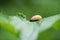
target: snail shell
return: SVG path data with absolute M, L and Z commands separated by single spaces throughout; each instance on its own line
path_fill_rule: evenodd
M 30 22 L 38 21 L 42 19 L 42 16 L 38 15 L 33 16 L 30 20 Z

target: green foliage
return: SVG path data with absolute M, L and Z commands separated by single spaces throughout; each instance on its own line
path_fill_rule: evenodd
M 60 40 L 60 0 L 0 0 L 0 40 Z M 29 19 L 32 18 L 30 17 L 34 15 L 41 15 L 43 19 L 37 22 L 30 22 Z
M 49 29 L 44 31 L 38 34 L 38 39 L 36 40 L 60 40 L 60 30 L 57 30 L 53 28 L 51 28 Z
M 60 19 L 54 23 L 53 26 L 55 29 L 60 30 Z
M 17 40 L 18 38 L 14 35 L 13 35 L 9 32 L 4 29 L 6 28 L 1 28 L 1 25 L 0 28 L 0 40 Z
M 9 31 L 14 34 L 17 35 L 17 33 L 14 28 L 14 27 L 9 21 L 9 17 L 1 14 L 0 17 L 0 26 L 1 26 L 7 30 L 8 31 Z M 7 17 L 8 17 L 8 18 L 7 19 Z
M 0 7 L 0 11 L 4 13 L 4 14 L 11 15 L 15 15 L 20 12 L 25 13 L 23 14 L 27 15 L 28 20 L 31 16 L 32 16 L 38 14 L 43 16 L 44 17 L 52 16 L 53 15 L 60 14 L 60 4 L 59 6 L 60 2 L 59 0 L 9 0 L 8 1 L 7 3 L 6 1 L 8 0 L 6 0 L 3 1 L 6 2 L 6 5 L 5 3 L 4 3 L 5 4 Z M 2 1 L 1 5 L 3 3 L 3 2 Z M 31 15 L 31 14 L 32 14 L 33 15 Z
M 60 21 L 59 18 L 60 18 L 60 14 L 54 16 L 48 17 L 47 18 L 43 18 L 41 21 L 38 21 L 38 22 L 30 22 L 28 20 L 26 20 L 26 18 L 24 18 L 22 16 L 20 17 L 19 16 L 7 16 L 8 18 L 6 19 L 7 18 L 1 15 L 1 18 L 0 18 L 0 24 L 1 26 L 0 26 L 0 29 L 2 28 L 8 32 L 10 32 L 10 33 L 8 33 L 10 35 L 11 34 L 11 35 L 15 35 L 17 39 L 20 39 L 20 40 L 35 40 L 36 39 L 36 40 L 54 40 L 55 39 L 56 35 L 58 35 L 58 34 L 55 34 L 56 31 L 55 29 L 53 29 L 53 27 L 57 27 L 58 26 L 58 29 L 60 25 L 59 25 L 60 23 L 58 22 L 58 20 Z M 21 19 L 21 17 L 24 19 Z M 43 37 L 45 38 L 43 39 Z M 57 23 L 54 22 L 57 22 Z M 48 36 L 48 39 L 47 39 Z M 57 25 L 55 26 L 55 25 Z M 57 23 L 58 23 L 58 24 Z M 51 35 L 50 34 L 51 34 Z M 53 35 L 54 34 L 54 35 Z M 57 39 L 56 39 L 57 40 Z

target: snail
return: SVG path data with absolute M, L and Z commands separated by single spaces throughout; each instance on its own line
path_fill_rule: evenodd
M 30 20 L 30 22 L 33 22 L 38 21 L 42 19 L 42 16 L 38 15 L 33 16 Z

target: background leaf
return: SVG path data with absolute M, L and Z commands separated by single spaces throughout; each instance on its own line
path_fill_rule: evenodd
M 38 14 L 43 16 L 44 17 L 52 16 L 53 15 L 60 14 L 60 4 L 59 6 L 60 2 L 59 0 L 8 0 L 10 1 L 6 0 L 2 0 L 4 1 L 0 1 L 1 3 L 0 4 L 4 3 L 3 4 L 3 5 L 0 6 L 0 11 L 5 14 L 10 15 L 15 15 L 20 12 L 25 13 L 23 14 L 27 15 L 28 20 L 31 16 Z
M 0 40 L 18 40 L 18 38 L 14 35 L 7 31 L 3 28 L 2 29 L 0 25 Z

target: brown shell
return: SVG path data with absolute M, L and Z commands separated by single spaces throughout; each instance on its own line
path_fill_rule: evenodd
M 30 20 L 31 21 L 38 21 L 42 19 L 43 18 L 39 15 L 37 15 L 33 16 Z

